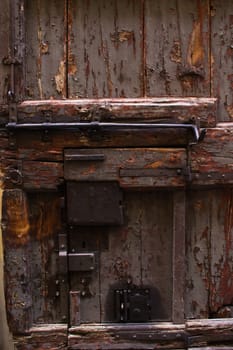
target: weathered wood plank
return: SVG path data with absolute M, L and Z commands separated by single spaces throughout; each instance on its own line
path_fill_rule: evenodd
M 173 282 L 172 307 L 172 319 L 174 323 L 183 323 L 185 316 L 184 304 L 185 290 L 185 251 L 186 221 L 185 223 L 186 215 L 186 196 L 185 191 L 175 191 L 173 194 L 173 247 L 172 251 L 173 261 L 172 260 L 173 266 L 172 274 Z M 169 242 L 167 239 L 166 245 Z M 172 240 L 170 237 L 170 241 Z
M 60 163 L 50 162 L 28 161 L 26 160 L 22 162 L 23 186 L 26 190 L 31 189 L 40 189 L 40 190 L 44 189 L 48 190 L 57 189 L 58 185 L 63 182 L 63 164 Z
M 200 346 L 222 345 L 221 349 L 225 349 L 225 345 L 228 346 L 233 343 L 232 324 L 232 319 L 205 319 L 203 320 L 193 320 L 187 321 L 186 325 L 187 329 L 188 341 L 191 346 L 202 347 Z
M 66 160 L 65 164 L 64 175 L 65 179 L 73 181 L 77 180 L 80 181 L 118 181 L 122 187 L 152 187 L 154 188 L 167 186 L 182 187 L 185 185 L 185 179 L 182 175 L 182 170 L 186 165 L 186 153 L 184 149 L 142 148 L 130 149 L 105 149 L 77 150 L 73 149 L 65 151 L 65 159 L 68 159 L 77 153 L 83 155 L 95 155 L 102 154 L 106 160 L 102 161 L 95 160 L 91 162 L 85 161 L 78 161 Z
M 138 201 L 135 195 L 131 194 L 125 194 L 125 198 L 124 202 L 125 208 L 125 220 L 126 224 L 118 228 L 113 228 L 108 230 L 109 238 L 108 249 L 102 250 L 100 258 L 100 294 L 101 316 L 101 322 L 117 322 L 114 306 L 114 290 L 119 289 L 126 289 L 141 285 L 141 252 L 140 247 L 142 226 L 140 220 L 140 216 L 138 213 Z
M 0 46 L 0 78 L 1 76 L 0 83 L 0 105 L 1 105 L 7 102 L 7 97 L 8 99 L 7 93 L 10 88 L 10 76 L 9 78 L 10 71 L 10 67 L 3 64 L 4 59 L 7 59 L 9 54 L 9 50 L 10 30 L 10 14 L 9 1 L 7 0 L 2 0 L 0 4 L 0 21 L 1 25 L 0 38 L 1 45 Z M 1 111 L 1 106 L 0 109 Z
M 233 232 L 232 214 L 233 206 L 233 194 L 232 189 L 228 189 L 222 190 L 212 190 L 211 195 L 212 210 L 211 223 L 211 266 L 209 307 L 212 317 L 224 317 L 224 312 L 226 317 L 232 317 L 232 313 L 233 283 L 232 279 L 233 271 L 233 256 L 232 252 Z M 229 306 L 228 311 L 225 306 Z
M 209 14 L 208 1 L 174 1 L 159 1 L 147 0 L 145 3 L 145 41 L 146 63 L 146 92 L 147 96 L 210 96 L 209 55 Z
M 233 4 L 231 0 L 225 0 L 224 2 L 220 0 L 211 0 L 211 50 L 213 58 L 211 63 L 212 67 L 212 96 L 218 96 L 219 100 L 219 106 L 218 121 L 233 121 L 233 100 L 232 96 L 233 82 L 232 68 L 233 68 L 232 58 L 233 52 L 232 46 L 233 28 Z
M 143 87 L 141 82 L 142 68 L 142 17 L 143 13 L 141 1 L 136 1 L 130 0 L 126 2 L 122 0 L 116 1 L 96 0 L 86 1 L 71 1 L 69 3 L 69 34 L 68 43 L 69 47 L 68 56 L 69 98 L 132 97 L 139 97 L 143 95 Z
M 25 21 L 26 41 L 27 45 L 26 52 L 25 69 L 26 73 L 25 80 L 25 95 L 26 99 L 39 99 L 62 98 L 66 97 L 66 11 L 65 2 L 61 2 L 54 0 L 48 2 L 45 0 L 38 0 L 33 2 L 26 0 L 25 15 L 26 23 Z
M 156 344 L 156 349 L 171 349 L 176 350 L 185 348 L 184 343 L 185 332 L 184 331 L 184 325 L 179 326 L 165 322 L 161 323 L 149 324 L 142 324 L 106 325 L 93 325 L 70 329 L 69 342 L 70 349 L 94 349 L 97 341 L 101 349 L 144 349 L 154 349 Z
M 210 186 L 231 184 L 233 183 L 232 170 L 233 172 L 232 151 L 233 131 L 232 127 L 226 126 L 221 127 L 213 129 L 208 129 L 205 137 L 204 141 L 195 146 L 191 150 L 191 170 L 193 174 L 192 177 L 192 186 L 205 186 L 210 185 Z
M 15 345 L 16 350 L 35 350 L 44 349 L 48 348 L 52 350 L 67 350 L 67 326 L 60 324 L 46 324 L 39 326 L 30 328 L 30 336 L 20 337 L 14 337 Z
M 15 334 L 26 333 L 30 326 L 32 321 L 31 316 L 32 300 L 30 284 L 30 260 L 29 255 L 30 227 L 28 201 L 27 197 L 23 191 L 19 189 L 15 189 L 11 190 L 5 190 L 3 194 L 3 213 L 2 217 L 3 239 L 5 254 L 5 275 L 6 305 L 9 329 Z
M 68 315 L 61 314 L 62 307 L 60 298 L 59 298 L 61 281 L 59 279 L 58 248 L 57 236 L 61 231 L 61 211 L 59 193 L 32 193 L 28 195 L 30 222 L 31 222 L 30 231 L 30 246 L 29 251 L 30 275 L 32 296 L 33 308 L 32 316 L 34 324 L 44 323 L 45 324 L 59 322 L 67 322 L 67 318 L 61 318 Z
M 135 99 L 131 98 L 119 99 L 86 99 L 74 100 L 26 101 L 18 105 L 18 123 L 32 123 L 49 121 L 60 122 L 97 120 L 102 121 L 135 121 L 176 122 L 198 122 L 203 127 L 211 127 L 215 126 L 217 117 L 217 100 L 214 98 L 196 97 L 188 98 L 157 97 L 153 98 L 141 98 Z
M 210 204 L 210 197 L 211 193 L 207 191 L 192 191 L 187 193 L 186 240 L 186 260 L 187 264 L 185 298 L 185 314 L 186 318 L 209 318 L 209 301 L 210 261 L 210 253 L 209 249 L 210 239 L 210 227 L 211 223 Z
M 141 233 L 141 271 L 142 285 L 151 288 L 151 320 L 172 320 L 172 304 L 174 304 L 174 298 L 172 294 L 174 290 L 173 281 L 174 278 L 172 274 L 173 269 L 172 250 L 174 249 L 173 240 L 173 192 L 152 191 L 151 192 L 142 194 L 135 193 L 135 213 L 132 217 L 134 221 L 137 216 L 136 224 Z M 178 255 L 182 254 L 181 249 Z

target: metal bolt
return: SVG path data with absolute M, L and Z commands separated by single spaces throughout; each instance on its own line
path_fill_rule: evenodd
M 81 295 L 84 296 L 86 295 L 86 292 L 84 291 L 82 291 Z
M 58 291 L 57 290 L 55 294 L 57 298 L 58 297 L 60 296 L 60 292 Z
M 62 320 L 66 320 L 67 317 L 64 315 L 62 316 Z
M 59 280 L 57 280 L 55 282 L 57 286 L 59 284 Z

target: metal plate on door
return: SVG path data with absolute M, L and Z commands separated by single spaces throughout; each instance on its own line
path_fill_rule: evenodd
M 146 322 L 150 321 L 151 317 L 150 293 L 149 289 L 136 288 L 134 289 L 121 289 L 115 290 L 115 310 L 117 322 Z
M 119 225 L 123 224 L 122 198 L 122 192 L 117 182 L 103 182 L 67 181 L 67 216 L 69 224 L 78 225 Z

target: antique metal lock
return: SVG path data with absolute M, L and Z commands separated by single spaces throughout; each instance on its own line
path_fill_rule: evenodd
M 116 318 L 117 322 L 146 322 L 150 321 L 151 317 L 150 298 L 150 289 L 139 289 L 135 288 L 133 289 L 119 289 L 115 290 L 115 308 Z

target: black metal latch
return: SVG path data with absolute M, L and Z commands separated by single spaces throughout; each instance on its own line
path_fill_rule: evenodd
M 59 265 L 61 274 L 65 274 L 69 271 L 72 272 L 76 271 L 77 272 L 84 272 L 93 271 L 95 268 L 95 254 L 92 252 L 78 253 L 68 252 L 67 245 L 67 236 L 64 234 L 60 234 L 59 237 Z
M 134 288 L 132 289 L 119 289 L 115 290 L 115 308 L 116 318 L 117 322 L 146 322 L 150 321 L 151 315 L 150 293 L 150 289 Z

